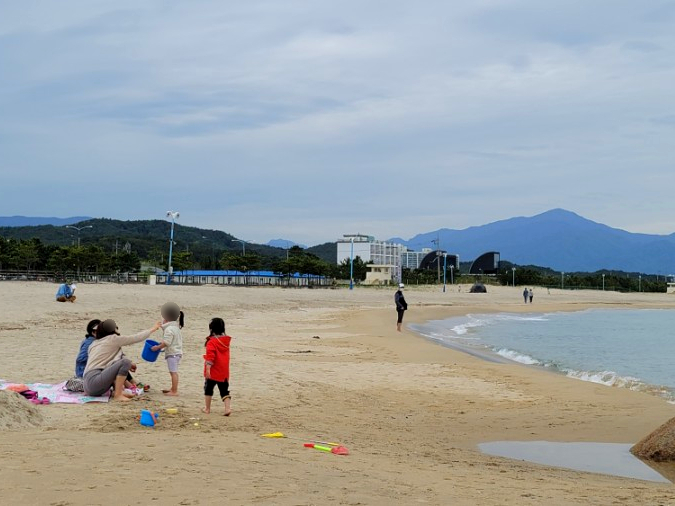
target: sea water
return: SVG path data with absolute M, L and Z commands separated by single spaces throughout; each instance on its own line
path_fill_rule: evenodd
M 545 367 L 578 379 L 607 385 L 647 391 L 675 401 L 675 310 L 595 310 L 578 311 L 580 312 L 513 314 L 515 313 L 475 314 L 411 326 L 412 330 L 438 342 L 476 354 L 499 357 L 529 365 Z

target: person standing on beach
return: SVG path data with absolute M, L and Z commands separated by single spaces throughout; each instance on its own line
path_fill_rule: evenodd
M 527 287 L 526 287 L 523 292 L 524 302 L 527 304 L 529 296 L 529 292 Z
M 225 333 L 225 324 L 223 319 L 219 318 L 213 318 L 209 325 L 210 334 L 206 339 L 204 361 L 204 372 L 205 382 L 204 386 L 205 402 L 205 406 L 201 411 L 208 415 L 211 411 L 211 403 L 214 392 L 214 387 L 218 386 L 219 391 L 224 407 L 224 416 L 230 416 L 231 412 L 231 398 L 229 390 L 229 379 L 230 349 L 231 337 Z
M 181 330 L 184 325 L 184 314 L 176 303 L 168 302 L 162 306 L 160 311 L 162 319 L 162 328 L 164 332 L 161 342 L 157 345 L 151 347 L 151 351 L 165 350 L 165 357 L 171 380 L 171 387 L 162 391 L 165 395 L 174 396 L 178 395 L 179 376 L 178 372 L 183 353 L 183 340 Z
M 533 301 L 533 289 L 529 289 L 529 302 L 532 303 Z
M 399 288 L 395 294 L 395 299 L 394 297 L 398 317 L 397 322 L 397 331 L 401 333 L 402 324 L 404 313 L 408 307 L 403 294 L 404 284 L 400 282 Z

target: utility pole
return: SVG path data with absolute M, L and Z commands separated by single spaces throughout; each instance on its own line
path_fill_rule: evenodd
M 180 213 L 176 211 L 167 211 L 166 216 L 171 218 L 170 240 L 170 244 L 168 264 L 168 271 L 167 280 L 166 284 L 169 285 L 171 282 L 171 277 L 173 272 L 172 261 L 172 255 L 174 240 L 174 232 L 175 220 L 180 217 Z

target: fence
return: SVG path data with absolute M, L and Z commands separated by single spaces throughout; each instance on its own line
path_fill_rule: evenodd
M 96 273 L 58 272 L 58 273 L 47 271 L 0 271 L 0 281 L 30 281 L 53 282 L 62 282 L 66 281 L 90 283 L 112 283 L 125 284 L 129 283 L 140 284 L 147 284 L 150 273 L 143 272 L 139 273 Z

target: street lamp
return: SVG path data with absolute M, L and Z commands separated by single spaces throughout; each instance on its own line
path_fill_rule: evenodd
M 605 275 L 603 272 L 602 277 L 602 290 L 605 291 Z
M 64 228 L 69 228 L 77 230 L 77 243 L 78 249 L 80 246 L 80 232 L 85 229 L 89 228 L 90 229 L 94 227 L 92 225 L 82 226 L 84 227 L 79 227 L 71 225 L 68 225 Z
M 514 267 L 512 267 L 512 282 L 514 288 L 515 286 L 515 274 L 516 268 Z
M 242 244 L 242 256 L 245 256 L 245 246 L 246 242 L 242 240 L 236 239 L 232 239 L 232 242 L 238 242 Z
M 446 291 L 446 283 L 447 263 L 447 253 L 443 253 L 444 262 L 443 275 L 443 293 L 447 292 Z
M 351 244 L 350 253 L 350 282 L 349 289 L 353 291 L 354 281 L 353 269 L 354 253 L 354 237 L 351 237 L 350 240 Z
M 451 285 L 454 284 L 454 278 L 453 273 L 455 266 L 451 264 L 450 266 L 451 278 Z
M 166 211 L 166 217 L 171 219 L 170 240 L 170 246 L 168 264 L 168 272 L 166 284 L 169 285 L 171 281 L 171 277 L 173 272 L 172 261 L 172 255 L 174 240 L 174 232 L 175 220 L 179 218 L 180 213 L 176 211 Z
M 637 291 L 641 292 L 641 275 L 639 275 L 639 290 Z
M 565 273 L 563 271 L 561 274 L 561 289 L 564 289 L 564 277 Z

